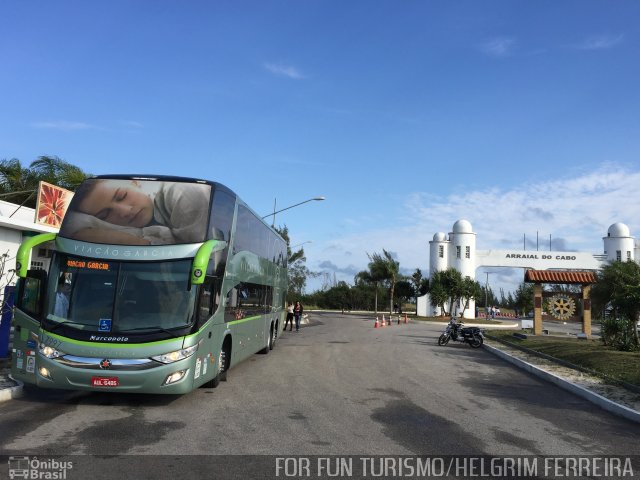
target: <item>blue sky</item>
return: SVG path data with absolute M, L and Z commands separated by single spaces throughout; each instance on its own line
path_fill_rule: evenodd
M 18 158 L 26 165 L 41 155 L 56 155 L 90 173 L 151 173 L 201 177 L 225 183 L 260 213 L 272 212 L 275 197 L 279 209 L 322 194 L 325 202 L 311 202 L 278 215 L 276 224 L 288 226 L 293 244 L 312 241 L 304 245 L 309 268 L 352 283 L 354 274 L 367 266 L 367 253 L 392 251 L 405 272 L 428 271 L 428 243 L 437 231 L 449 232 L 457 219 L 468 219 L 477 233 L 477 248 L 522 248 L 524 234 L 535 245 L 536 232 L 546 242 L 551 234 L 555 249 L 602 252 L 602 239 L 611 223 L 623 222 L 640 238 L 640 3 L 636 1 L 233 1 L 0 1 L 0 66 L 0 159 Z M 501 270 L 491 276 L 491 283 L 509 290 L 522 280 L 521 270 Z M 307 290 L 318 288 L 322 280 L 315 280 Z

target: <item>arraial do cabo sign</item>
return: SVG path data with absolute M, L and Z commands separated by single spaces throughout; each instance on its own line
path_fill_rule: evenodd
M 447 235 L 441 232 L 436 233 L 430 243 L 430 254 L 429 267 L 430 275 L 437 271 L 442 271 L 452 267 L 465 276 L 476 280 L 476 270 L 480 267 L 502 267 L 544 270 L 597 270 L 607 262 L 617 260 L 640 260 L 640 246 L 630 234 L 629 228 L 624 223 L 616 223 L 610 226 L 603 240 L 604 249 L 602 254 L 581 252 L 505 250 L 476 250 L 476 236 L 469 221 L 459 220 L 454 223 L 452 231 Z M 427 316 L 440 314 L 439 308 L 430 306 L 428 295 L 418 298 L 418 314 Z M 471 300 L 466 310 L 462 313 L 464 318 L 475 318 L 475 301 Z

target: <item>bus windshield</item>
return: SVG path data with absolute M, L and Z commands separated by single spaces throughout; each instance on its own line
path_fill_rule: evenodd
M 49 281 L 57 288 L 49 288 L 46 318 L 52 328 L 63 324 L 67 327 L 87 332 L 110 333 L 129 333 L 134 332 L 147 333 L 154 330 L 167 330 L 186 327 L 192 322 L 195 300 L 195 289 L 188 290 L 191 263 L 190 259 L 161 262 L 122 262 L 74 257 L 58 253 L 54 257 Z

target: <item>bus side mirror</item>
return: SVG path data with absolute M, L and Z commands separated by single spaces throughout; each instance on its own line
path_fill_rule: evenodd
M 46 288 L 47 272 L 44 270 L 28 270 L 26 276 L 19 282 L 17 298 L 15 303 L 17 307 L 34 318 L 38 319 L 42 317 Z

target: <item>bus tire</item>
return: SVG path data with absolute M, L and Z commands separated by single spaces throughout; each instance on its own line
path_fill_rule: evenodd
M 272 351 L 275 347 L 276 342 L 278 337 L 278 326 L 277 322 L 272 324 L 272 339 L 271 343 L 270 348 Z
M 230 337 L 227 337 L 221 351 L 219 362 L 220 368 L 218 375 L 220 381 L 227 381 L 227 373 L 230 365 L 231 355 Z
M 221 350 L 217 367 L 218 367 L 218 371 L 215 377 L 201 386 L 204 388 L 217 388 L 221 381 L 227 381 L 227 368 L 228 370 L 227 359 L 228 357 L 225 349 L 227 345 L 224 345 Z
M 268 354 L 273 347 L 274 341 L 274 326 L 271 322 L 267 344 L 264 348 L 259 351 L 260 354 Z

